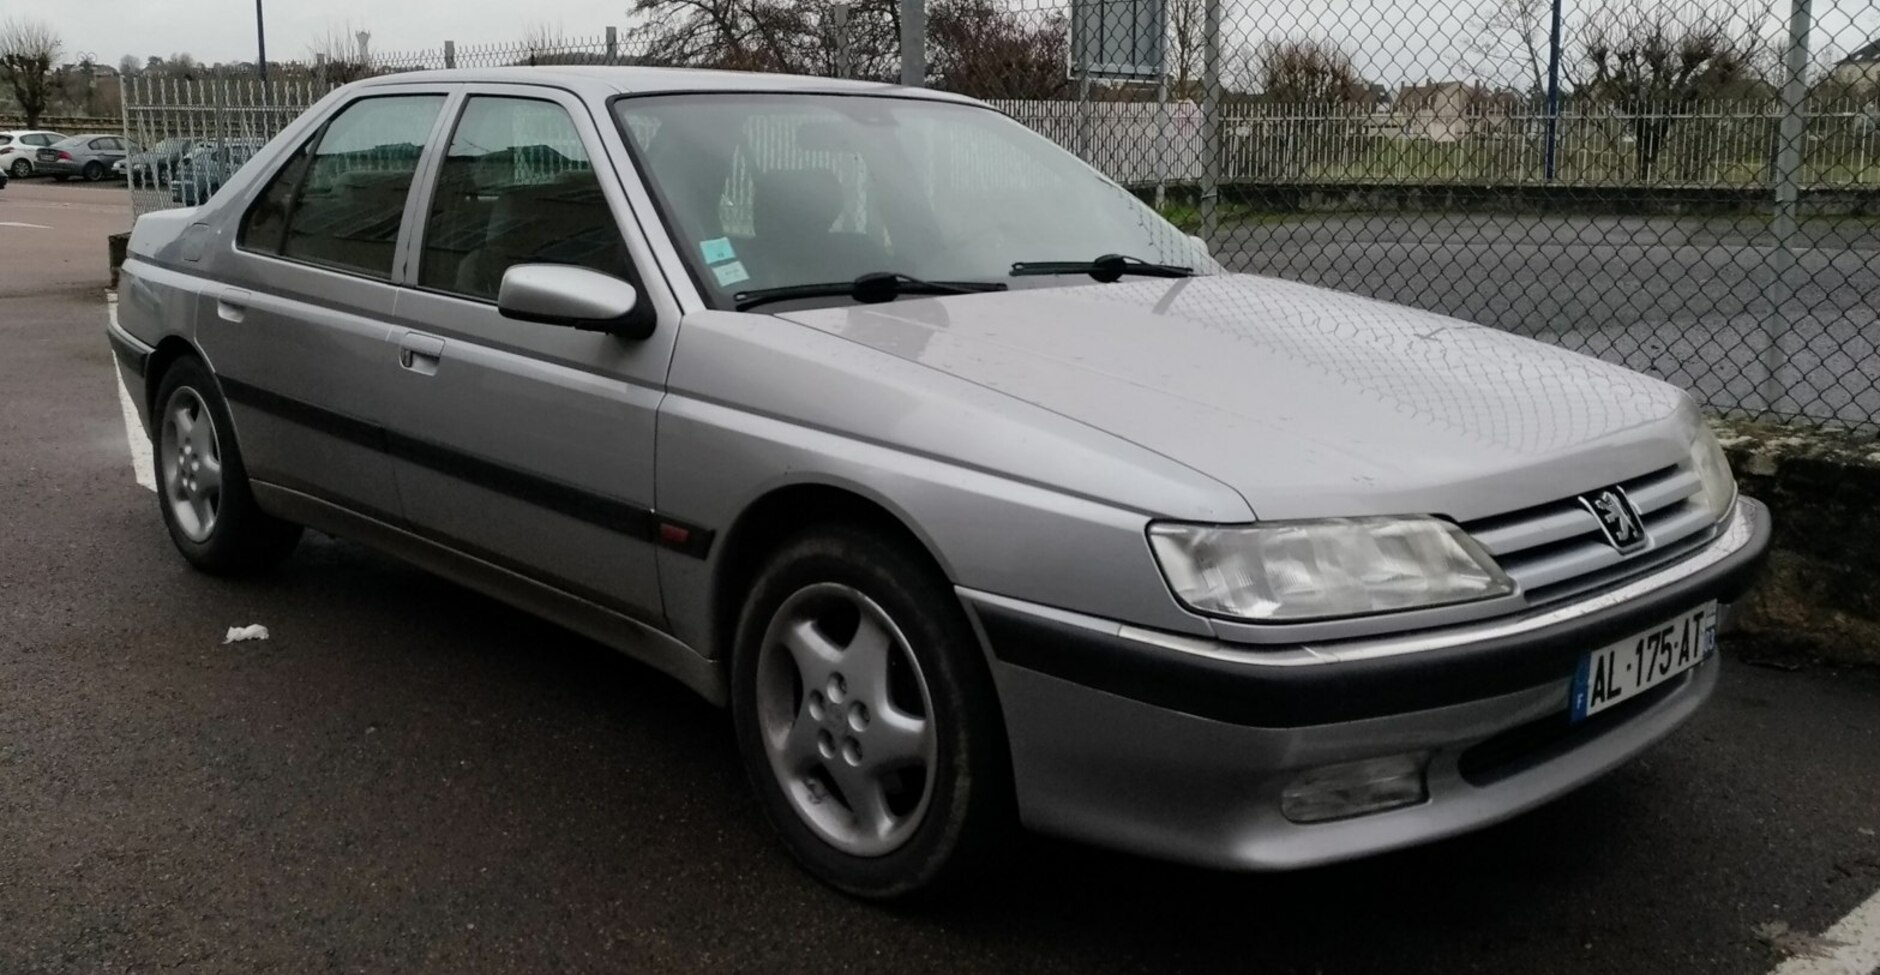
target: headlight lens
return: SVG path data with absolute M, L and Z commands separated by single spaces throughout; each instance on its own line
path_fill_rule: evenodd
M 1736 484 L 1727 457 L 1713 432 L 1700 421 L 1690 449 L 1691 464 L 1702 485 L 1702 500 L 1713 520 L 1719 520 L 1728 514 L 1737 494 Z
M 1356 615 L 1477 600 L 1512 593 L 1514 585 L 1480 546 L 1454 524 L 1429 517 L 1369 517 L 1268 523 L 1233 527 L 1174 524 L 1151 525 L 1150 542 L 1170 587 L 1182 602 L 1200 612 L 1259 621 L 1294 621 Z

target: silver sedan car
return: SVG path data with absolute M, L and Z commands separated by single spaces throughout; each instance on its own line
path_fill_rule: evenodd
M 1126 190 L 1006 116 L 966 97 L 866 83 L 646 68 L 518 68 L 390 75 L 341 88 L 285 130 L 203 206 L 145 215 L 136 223 L 110 338 L 156 444 L 161 519 L 185 559 L 209 573 L 255 572 L 289 555 L 304 525 L 375 546 L 618 648 L 728 709 L 757 796 L 785 846 L 814 875 L 847 892 L 880 899 L 955 886 L 991 865 L 1018 826 L 1193 864 L 1257 871 L 1307 867 L 1449 836 L 1516 815 L 1609 771 L 1688 719 L 1717 685 L 1719 618 L 1750 581 L 1771 531 L 1765 507 L 1739 495 L 1720 448 L 1686 394 L 1650 377 L 1509 334 L 1304 284 L 1233 273 Z

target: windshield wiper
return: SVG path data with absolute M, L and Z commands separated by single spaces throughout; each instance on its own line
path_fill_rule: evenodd
M 1085 273 L 1099 282 L 1108 283 L 1116 281 L 1125 275 L 1167 278 L 1182 278 L 1194 276 L 1195 272 L 1192 267 L 1152 263 L 1120 254 L 1107 254 L 1090 261 L 1043 261 L 1014 263 L 1010 272 L 1012 276 L 1032 276 Z
M 875 272 L 861 275 L 851 281 L 794 285 L 759 289 L 734 294 L 735 310 L 742 311 L 767 303 L 796 299 L 826 297 L 848 297 L 865 304 L 890 302 L 902 295 L 953 295 L 1007 290 L 1005 283 L 962 281 L 928 281 L 895 272 Z

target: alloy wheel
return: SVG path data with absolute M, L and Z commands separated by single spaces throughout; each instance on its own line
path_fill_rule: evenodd
M 802 589 L 783 602 L 772 619 L 760 647 L 755 688 L 758 722 L 772 771 L 796 813 L 818 836 L 840 851 L 858 856 L 882 856 L 902 846 L 920 826 L 933 796 L 938 736 L 928 684 L 901 630 L 879 605 L 855 588 L 835 583 L 820 583 Z
M 178 527 L 187 538 L 198 543 L 206 541 L 215 529 L 222 498 L 222 461 L 219 441 L 212 416 L 201 396 L 194 389 L 184 386 L 173 393 L 163 418 L 158 455 L 162 470 L 162 485 L 166 501 Z

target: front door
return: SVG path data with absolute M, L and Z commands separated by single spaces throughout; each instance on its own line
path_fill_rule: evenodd
M 579 100 L 553 89 L 524 86 L 477 86 L 464 99 L 434 176 L 424 224 L 406 266 L 386 355 L 397 363 L 388 391 L 388 436 L 407 517 L 415 529 L 457 549 L 654 625 L 663 620 L 652 542 L 654 423 L 676 328 L 669 316 L 645 341 L 506 319 L 494 304 L 505 270 L 519 263 L 583 265 L 639 284 L 647 253 L 621 228 L 628 225 L 626 204 L 595 121 Z

